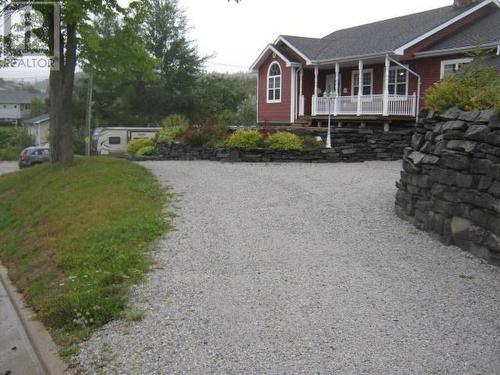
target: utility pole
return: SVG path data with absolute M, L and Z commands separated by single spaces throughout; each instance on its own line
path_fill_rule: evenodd
M 86 156 L 90 156 L 91 138 L 91 127 L 92 105 L 93 82 L 93 73 L 89 72 L 86 103 L 86 129 L 85 133 L 86 152 Z

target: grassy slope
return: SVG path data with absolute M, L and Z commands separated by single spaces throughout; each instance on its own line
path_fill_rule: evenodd
M 152 241 L 166 231 L 168 225 L 164 219 L 162 208 L 167 197 L 150 173 L 142 167 L 127 161 L 108 158 L 78 159 L 69 167 L 43 165 L 0 177 L 0 259 L 8 267 L 10 277 L 23 293 L 27 301 L 52 333 L 56 340 L 64 348 L 62 354 L 71 354 L 71 345 L 85 337 L 95 328 L 120 315 L 125 307 L 128 287 L 139 280 L 147 268 L 148 260 L 146 253 Z

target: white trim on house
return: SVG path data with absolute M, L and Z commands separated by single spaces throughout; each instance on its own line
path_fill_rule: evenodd
M 296 68 L 292 66 L 291 71 L 291 80 L 290 87 L 291 91 L 290 106 L 290 123 L 294 123 L 295 121 L 295 110 L 296 102 L 295 104 L 296 96 L 296 92 L 295 94 L 296 86 Z
M 278 61 L 274 60 L 269 66 L 267 71 L 266 80 L 266 103 L 281 103 L 282 99 L 282 82 L 283 72 L 281 66 Z M 271 76 L 270 75 L 271 68 L 276 65 L 277 65 L 280 71 L 279 75 L 275 75 Z M 269 88 L 269 81 L 272 77 L 273 81 L 273 88 Z M 269 91 L 273 89 L 273 99 L 269 99 Z M 279 90 L 279 99 L 275 99 L 277 90 Z M 277 77 L 279 80 L 279 87 L 276 86 Z
M 424 57 L 439 56 L 450 54 L 457 54 L 455 53 L 474 51 L 478 49 L 494 49 L 498 48 L 500 41 L 496 42 L 492 42 L 474 46 L 467 46 L 454 48 L 437 50 L 416 52 L 415 55 L 416 58 Z
M 284 61 L 287 67 L 296 66 L 300 66 L 300 64 L 295 62 L 292 62 L 288 59 L 281 53 L 271 44 L 268 44 L 266 47 L 259 56 L 250 67 L 249 70 L 252 71 L 258 71 L 258 68 L 263 62 L 270 54 L 271 52 L 276 54 L 278 57 Z
M 484 0 L 484 1 L 448 21 L 425 33 L 416 38 L 400 47 L 393 52 L 398 55 L 404 55 L 406 49 L 407 49 L 426 39 L 449 26 L 464 18 L 482 8 L 490 4 L 495 4 L 500 8 L 500 2 L 497 0 Z
M 353 62 L 361 59 L 366 60 L 379 57 L 383 58 L 388 54 L 393 54 L 392 50 L 387 52 L 375 53 L 360 55 L 356 55 L 338 58 L 336 59 L 332 59 L 314 60 L 313 62 L 314 64 L 323 65 L 330 65 L 333 63 Z
M 285 44 L 302 58 L 305 60 L 306 64 L 307 65 L 311 65 L 312 63 L 310 59 L 302 52 L 298 49 L 290 42 L 287 40 L 286 39 L 284 36 L 280 35 L 277 39 L 274 44 L 276 44 L 281 41 L 282 42 Z
M 362 87 L 358 92 L 358 94 L 354 94 L 354 91 L 355 83 L 359 83 L 359 79 L 355 81 L 354 79 L 354 75 L 358 73 L 359 75 L 359 69 L 357 70 L 353 70 L 351 73 L 351 95 L 353 96 L 357 96 L 361 91 L 361 96 L 366 96 L 363 92 L 363 91 Z M 371 91 L 370 95 L 373 95 L 374 77 L 374 72 L 373 68 L 368 68 L 370 69 L 363 69 L 363 73 L 370 73 L 371 75 L 370 91 Z M 363 78 L 363 87 L 365 86 L 364 77 Z
M 443 60 L 441 61 L 440 74 L 440 79 L 444 79 L 444 75 L 445 65 L 449 65 L 454 64 L 456 68 L 455 72 L 456 71 L 458 70 L 457 64 L 467 64 L 473 61 L 473 58 L 459 58 L 457 59 Z
M 256 123 L 259 123 L 259 86 L 259 82 L 260 78 L 258 73 L 257 75 L 256 90 Z M 266 95 L 267 97 L 267 92 Z

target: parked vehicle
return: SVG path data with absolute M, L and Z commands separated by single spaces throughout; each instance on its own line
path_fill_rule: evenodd
M 92 153 L 99 155 L 117 155 L 126 153 L 127 145 L 132 139 L 154 138 L 161 128 L 133 127 L 108 127 L 106 128 L 96 128 L 93 134 L 92 141 Z
M 19 168 L 25 168 L 36 164 L 40 164 L 46 162 L 50 160 L 50 152 L 48 146 L 40 147 L 28 147 L 22 151 L 19 157 Z

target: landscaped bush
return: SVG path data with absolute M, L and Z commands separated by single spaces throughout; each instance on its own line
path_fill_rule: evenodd
M 193 126 L 187 129 L 182 135 L 181 140 L 186 143 L 194 147 L 199 147 L 204 146 L 213 147 L 223 145 L 227 136 L 227 124 L 223 122 L 219 122 L 218 120 L 210 120 L 202 126 Z
M 160 123 L 161 127 L 164 128 L 171 128 L 180 127 L 187 128 L 189 125 L 189 120 L 184 116 L 180 114 L 172 114 L 163 119 Z
M 261 134 L 256 131 L 252 130 L 247 130 L 241 129 L 238 130 L 230 136 L 227 142 L 227 146 L 231 148 L 244 149 L 258 148 L 258 147 L 262 146 L 262 140 L 263 138 Z
M 271 149 L 290 150 L 303 150 L 303 145 L 302 140 L 296 135 L 292 133 L 288 132 L 278 132 L 269 136 L 266 140 L 266 146 Z
M 137 151 L 136 155 L 141 156 L 149 155 L 153 155 L 155 152 L 155 147 L 153 146 L 147 146 L 143 147 Z
M 303 149 L 308 150 L 315 150 L 325 148 L 325 142 L 321 141 L 318 141 L 315 137 L 311 136 L 303 136 L 302 139 Z
M 26 130 L 21 128 L 6 127 L 8 128 L 0 128 L 0 160 L 13 160 L 17 159 L 21 151 L 34 143 L 32 137 L 28 134 Z
M 180 139 L 189 126 L 189 120 L 185 116 L 177 114 L 173 114 L 162 120 L 160 124 L 162 128 L 159 133 L 158 137 L 158 141 L 161 142 L 171 141 Z
M 127 152 L 133 154 L 137 154 L 139 150 L 145 147 L 150 146 L 154 147 L 154 140 L 149 138 L 142 138 L 140 139 L 135 139 L 130 141 L 127 146 Z
M 500 75 L 494 67 L 483 67 L 478 60 L 463 67 L 460 72 L 444 78 L 441 82 L 429 88 L 426 93 L 425 100 L 426 106 L 435 111 L 440 112 L 452 107 L 457 107 L 465 111 L 475 111 L 493 108 L 500 112 Z

